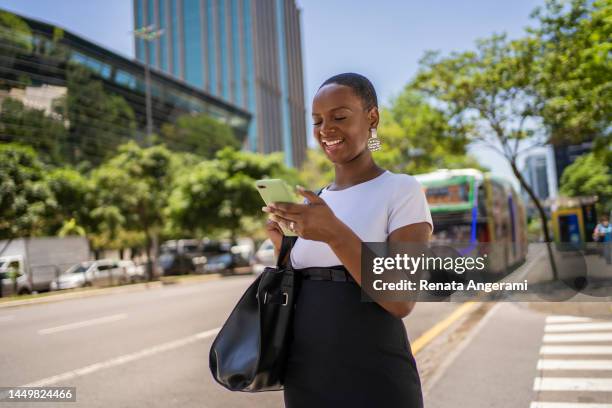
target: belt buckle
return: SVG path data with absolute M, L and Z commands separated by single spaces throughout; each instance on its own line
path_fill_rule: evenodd
M 347 281 L 347 278 L 345 272 L 342 270 L 335 269 L 331 269 L 330 272 L 332 282 L 333 281 Z

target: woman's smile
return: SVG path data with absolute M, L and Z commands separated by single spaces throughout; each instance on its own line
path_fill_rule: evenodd
M 326 152 L 330 152 L 331 153 L 341 149 L 344 144 L 344 139 L 342 138 L 335 138 L 333 139 L 329 139 L 321 140 L 321 142 Z

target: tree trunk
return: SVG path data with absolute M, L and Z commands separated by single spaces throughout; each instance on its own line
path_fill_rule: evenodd
M 152 240 L 149 232 L 148 229 L 144 229 L 145 235 L 145 248 L 147 263 L 147 269 L 146 267 L 147 275 L 147 279 L 149 282 L 153 280 L 153 265 L 151 259 L 151 250 Z
M 548 254 L 549 260 L 553 274 L 553 279 L 558 280 L 558 275 L 551 245 L 552 240 L 551 239 L 547 221 L 546 215 L 539 199 L 535 194 L 532 188 L 527 183 L 518 169 L 515 160 L 510 160 L 510 164 L 513 172 L 521 185 L 527 192 L 537 209 L 541 223 Z

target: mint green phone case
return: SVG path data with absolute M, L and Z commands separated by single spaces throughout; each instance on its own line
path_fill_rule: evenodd
M 274 202 L 282 202 L 299 203 L 296 195 L 283 179 L 263 179 L 256 181 L 256 187 L 264 201 L 267 205 Z M 296 236 L 296 234 L 287 228 L 281 226 L 284 235 L 289 236 Z

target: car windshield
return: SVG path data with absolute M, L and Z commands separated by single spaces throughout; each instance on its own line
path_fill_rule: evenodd
M 171 266 L 173 262 L 175 257 L 174 255 L 169 253 L 165 253 L 160 256 L 158 260 L 160 265 L 164 268 L 170 267 Z
M 72 267 L 67 271 L 66 272 L 67 274 L 76 273 L 83 273 L 87 271 L 93 263 L 89 262 L 88 263 L 84 263 L 76 265 Z
M 231 262 L 232 256 L 231 258 L 231 254 L 227 253 L 225 254 L 219 255 L 213 258 L 212 258 L 210 262 L 217 262 L 222 263 Z

